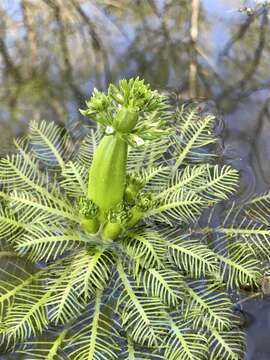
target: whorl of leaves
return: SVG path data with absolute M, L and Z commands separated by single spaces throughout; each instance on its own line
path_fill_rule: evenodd
M 236 170 L 227 165 L 220 165 L 212 151 L 216 140 L 214 134 L 215 119 L 211 116 L 200 114 L 196 109 L 183 107 L 177 111 L 174 121 L 174 135 L 145 142 L 143 147 L 129 150 L 128 163 L 129 174 L 142 177 L 144 185 L 143 192 L 152 192 L 155 206 L 146 212 L 142 222 L 115 241 L 104 242 L 98 235 L 88 235 L 81 226 L 81 218 L 76 199 L 86 195 L 88 168 L 101 135 L 91 130 L 76 152 L 72 148 L 68 134 L 51 122 L 31 122 L 28 138 L 17 144 L 18 152 L 0 159 L 0 245 L 0 342 L 1 353 L 12 352 L 19 359 L 58 359 L 91 360 L 130 359 L 203 360 L 209 359 L 230 360 L 244 359 L 245 338 L 233 310 L 233 304 L 229 294 L 233 291 L 240 294 L 243 287 L 257 288 L 261 280 L 260 261 L 269 260 L 270 248 L 269 193 L 253 199 L 241 208 L 230 205 L 230 198 L 237 188 L 239 176 Z M 211 220 L 203 226 L 198 226 L 198 220 L 205 209 L 221 202 L 228 202 L 217 226 L 211 227 Z M 110 106 L 106 98 L 96 92 L 92 110 Z M 121 93 L 110 87 L 112 98 L 121 99 Z M 158 99 L 153 95 L 148 106 L 153 106 Z M 147 106 L 144 102 L 135 106 Z

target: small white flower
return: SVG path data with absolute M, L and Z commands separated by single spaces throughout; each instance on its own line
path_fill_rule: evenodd
M 117 94 L 116 97 L 119 101 L 123 101 L 123 96 L 119 94 Z
M 105 130 L 105 133 L 108 135 L 110 135 L 114 133 L 114 128 L 111 126 L 107 126 Z
M 137 146 L 141 146 L 144 145 L 144 140 L 140 137 L 136 135 L 134 135 L 134 140 Z

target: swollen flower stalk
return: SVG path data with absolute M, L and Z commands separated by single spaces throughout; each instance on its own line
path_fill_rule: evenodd
M 101 141 L 94 155 L 93 161 L 90 170 L 89 175 L 88 198 L 94 202 L 98 206 L 100 211 L 99 218 L 101 222 L 105 220 L 106 214 L 108 211 L 122 201 L 124 195 L 126 180 L 127 145 L 127 143 L 117 135 L 105 135 Z

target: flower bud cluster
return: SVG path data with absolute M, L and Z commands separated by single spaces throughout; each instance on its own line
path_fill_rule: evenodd
M 81 197 L 78 202 L 79 210 L 80 214 L 84 215 L 85 217 L 89 219 L 93 219 L 97 217 L 99 213 L 99 209 L 97 205 L 91 200 L 87 198 Z
M 108 222 L 113 223 L 117 223 L 123 225 L 130 219 L 132 215 L 130 206 L 125 202 L 124 201 L 122 202 L 112 209 L 109 210 L 107 214 L 107 218 Z

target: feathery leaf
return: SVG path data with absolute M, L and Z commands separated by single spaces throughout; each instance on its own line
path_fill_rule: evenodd
M 168 184 L 169 178 L 171 171 L 170 167 L 161 165 L 156 167 L 151 166 L 151 167 L 144 168 L 141 170 L 143 181 L 144 179 L 145 184 L 144 189 L 151 191 L 159 192 L 162 189 Z
M 86 136 L 83 140 L 77 152 L 77 154 L 75 158 L 76 162 L 78 165 L 83 166 L 88 170 L 92 162 L 94 153 L 96 149 L 101 138 L 101 133 L 97 130 L 90 129 L 89 133 Z
M 15 248 L 18 253 L 22 255 L 27 255 L 27 257 L 33 261 L 37 261 L 44 260 L 46 263 L 50 260 L 55 260 L 62 255 L 68 251 L 76 249 L 79 245 L 80 241 L 80 236 L 78 232 L 74 231 L 68 231 L 60 226 L 56 227 L 44 227 L 44 229 L 38 227 L 34 227 L 27 230 L 19 239 L 15 241 Z
M 256 286 L 258 282 L 261 277 L 260 266 L 259 260 L 254 257 L 245 244 L 239 243 L 233 243 L 228 245 L 227 250 L 228 251 L 226 255 L 217 255 L 220 261 L 220 266 L 219 271 L 221 277 L 228 287 L 232 287 L 236 286 L 238 288 L 242 286 Z
M 124 309 L 120 309 L 121 316 L 125 329 L 132 339 L 135 342 L 149 347 L 156 346 L 161 342 L 162 337 L 164 337 L 166 333 L 166 317 L 165 308 L 159 299 L 157 298 L 146 296 L 141 287 L 139 287 L 131 277 L 127 275 L 120 261 L 118 261 L 117 268 L 119 280 L 123 287 L 123 289 L 119 299 L 119 308 L 122 304 Z
M 65 170 L 61 173 L 64 178 L 60 183 L 61 186 L 69 196 L 76 198 L 78 198 L 87 194 L 87 188 L 88 172 L 86 168 L 85 167 L 71 161 L 69 161 L 66 165 Z
M 102 300 L 102 292 L 97 290 L 93 306 L 89 315 L 89 311 L 84 315 L 82 320 L 76 323 L 71 330 L 69 335 L 70 337 L 68 344 L 65 348 L 72 360 L 117 360 L 118 358 L 119 347 L 114 339 L 118 335 L 115 329 L 112 319 L 107 317 Z
M 67 133 L 65 130 L 56 125 L 52 122 L 43 121 L 39 122 L 35 121 L 30 121 L 30 127 L 29 138 L 33 153 L 36 157 L 46 165 L 51 167 L 60 166 L 63 170 L 65 167 L 65 161 L 70 155 L 73 151 L 73 147 L 71 146 L 71 142 Z
M 136 232 L 132 233 L 132 232 L 126 237 L 124 239 L 122 243 L 124 249 L 127 254 L 137 265 L 136 267 L 141 266 L 147 269 L 156 267 L 155 268 L 159 269 L 163 267 L 163 260 L 166 255 L 167 245 L 165 240 L 161 237 L 159 233 L 147 228 L 145 229 L 141 229 Z
M 218 269 L 218 263 L 216 254 L 210 249 L 205 245 L 196 240 L 186 239 L 180 236 L 177 240 L 172 243 L 169 243 L 169 255 L 170 261 L 187 274 L 192 277 L 198 279 L 209 274 L 217 273 Z
M 78 295 L 84 297 L 85 301 L 90 298 L 95 293 L 96 289 L 102 290 L 108 286 L 109 281 L 111 277 L 111 268 L 114 263 L 114 256 L 108 252 L 101 250 L 96 249 L 94 250 L 82 250 L 76 254 L 73 258 L 72 269 L 73 285 Z
M 194 329 L 199 331 L 205 328 L 208 330 L 215 329 L 219 331 L 228 330 L 231 325 L 231 320 L 233 316 L 232 311 L 232 304 L 227 293 L 224 292 L 224 287 L 219 283 L 207 282 L 205 279 L 193 282 L 189 282 L 186 290 L 188 294 L 188 298 L 186 299 L 184 313 L 185 311 L 185 317 L 192 322 Z
M 210 356 L 209 360 L 214 360 L 218 359 L 223 360 L 240 360 L 244 358 L 245 354 L 245 336 L 243 332 L 239 329 L 235 329 L 227 331 L 218 332 L 218 331 L 213 329 L 210 336 L 209 340 L 210 350 Z
M 0 191 L 0 197 L 9 202 L 8 203 L 9 207 L 13 214 L 17 216 L 20 222 L 36 222 L 63 221 L 69 220 L 80 223 L 80 219 L 78 215 L 75 211 L 71 204 L 66 201 L 59 198 L 51 198 L 43 194 L 35 193 L 35 194 L 28 192 L 24 191 L 20 191 L 14 190 L 10 194 L 6 194 Z
M 47 302 L 48 310 L 48 315 L 50 322 L 56 325 L 60 324 L 64 324 L 68 323 L 72 319 L 81 314 L 85 306 L 84 302 L 79 298 L 79 293 L 77 292 L 76 285 L 74 279 L 72 257 L 69 257 L 65 262 L 60 263 L 58 267 L 53 270 L 56 275 L 52 275 L 49 277 L 47 287 L 48 289 L 52 288 L 54 289 L 50 297 Z
M 71 360 L 68 356 L 63 350 L 63 344 L 67 333 L 67 329 L 63 329 L 58 333 L 46 332 L 40 336 L 36 339 L 31 341 L 25 341 L 23 344 L 22 349 L 16 351 L 15 354 L 22 356 L 28 360 Z
M 140 171 L 145 165 L 149 166 L 153 166 L 158 160 L 166 164 L 164 157 L 164 155 L 169 148 L 171 144 L 171 139 L 164 138 L 155 139 L 150 141 L 146 141 L 143 146 L 137 147 L 129 147 L 127 168 L 131 171 L 131 170 L 136 171 Z
M 204 200 L 195 193 L 191 191 L 186 192 L 185 190 L 181 189 L 179 191 L 166 193 L 163 197 L 159 199 L 159 203 L 145 215 L 149 216 L 158 221 L 165 222 L 172 226 L 172 222 L 175 221 L 187 222 L 195 221 L 202 211 L 203 207 L 205 204 Z
M 212 144 L 216 141 L 213 135 L 213 130 L 215 122 L 215 117 L 208 115 L 202 118 L 198 113 L 197 109 L 188 109 L 183 106 L 176 115 L 177 116 L 178 132 L 175 138 L 178 156 L 176 158 L 175 169 L 180 167 L 184 163 L 187 161 L 191 161 L 194 163 L 204 161 L 214 156 L 209 151 L 205 151 L 204 147 L 210 144 Z
M 131 337 L 127 337 L 127 343 L 126 350 L 123 351 L 119 356 L 119 360 L 165 360 L 163 356 L 161 355 L 151 353 L 151 350 L 144 349 L 136 347 L 135 345 L 130 338 Z
M 259 221 L 268 226 L 269 226 L 270 222 L 270 191 L 268 191 L 263 194 L 258 196 L 257 196 L 249 201 L 243 206 L 245 214 L 249 217 L 256 221 Z
M 180 320 L 169 315 L 169 323 L 170 327 L 169 334 L 164 340 L 163 345 L 165 348 L 165 352 L 164 356 L 166 360 L 207 360 L 208 348 L 206 339 L 204 335 L 197 333 L 191 329 L 188 323 L 183 322 L 182 317 Z
M 144 286 L 145 291 L 149 296 L 156 297 L 160 298 L 162 302 L 170 307 L 174 307 L 180 303 L 183 300 L 184 296 L 183 277 L 179 274 L 180 273 L 168 268 L 158 270 L 154 268 L 150 268 L 142 274 L 142 279 Z

